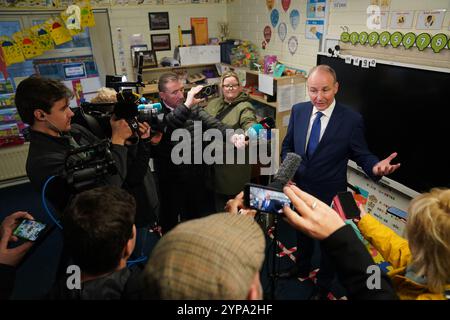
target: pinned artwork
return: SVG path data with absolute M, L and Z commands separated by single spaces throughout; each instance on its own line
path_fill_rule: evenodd
M 324 21 L 322 20 L 307 20 L 306 23 L 306 38 L 309 39 L 321 39 L 324 31 Z
M 95 21 L 93 11 L 89 0 L 87 0 L 79 4 L 81 9 L 81 26 L 84 27 L 91 27 L 95 26 Z
M 291 36 L 288 41 L 288 49 L 291 55 L 294 55 L 296 52 L 298 48 L 298 40 L 296 36 Z
M 275 28 L 279 21 L 279 11 L 277 9 L 273 9 L 271 13 L 270 19 L 271 21 L 272 27 Z
M 442 27 L 443 22 L 446 10 L 436 10 L 434 11 L 425 11 L 419 12 L 419 13 L 416 25 L 416 29 L 429 30 L 440 30 Z
M 30 30 L 28 29 L 29 30 L 25 30 L 14 33 L 12 37 L 16 43 L 20 48 L 26 60 L 27 59 L 31 59 L 43 53 L 41 48 L 40 47 L 36 38 Z
M 263 40 L 261 46 L 263 47 L 261 48 L 265 50 L 267 45 L 267 44 L 265 40 Z
M 273 9 L 275 0 L 266 0 L 266 4 L 269 11 Z
M 39 25 L 31 27 L 31 32 L 33 32 L 36 36 L 40 46 L 43 52 L 44 51 L 53 50 L 54 48 L 54 44 L 49 32 L 48 31 L 45 27 L 45 25 Z
M 0 36 L 0 45 L 3 52 L 3 56 L 5 60 L 6 66 L 8 66 L 12 64 L 17 63 L 24 62 L 25 58 L 20 48 L 13 40 L 8 37 L 4 36 Z
M 407 11 L 403 12 L 395 12 L 391 13 L 390 28 L 395 29 L 411 29 L 412 27 L 413 20 L 414 16 L 414 11 Z
M 68 29 L 66 28 L 61 20 L 57 18 L 53 19 L 50 19 L 45 22 L 49 26 L 50 34 L 55 44 L 58 45 L 65 43 L 72 40 L 72 36 L 70 34 Z
M 69 31 L 72 36 L 80 33 L 82 28 L 81 25 L 81 10 L 79 6 L 75 5 L 70 5 L 65 11 L 61 12 L 61 17 L 64 22 L 66 27 Z
M 272 30 L 270 26 L 266 26 L 264 29 L 263 34 L 264 32 L 264 38 L 267 44 L 268 43 L 269 43 L 271 39 L 272 34 Z
M 286 23 L 282 22 L 284 23 L 280 23 L 280 25 L 278 27 L 278 34 L 281 41 L 284 42 L 285 39 L 287 34 L 287 27 Z
M 293 29 L 295 30 L 299 24 L 300 20 L 300 14 L 298 10 L 296 9 L 295 9 L 290 12 L 290 22 Z
M 291 0 L 281 0 L 283 10 L 286 12 L 287 12 L 290 6 L 291 2 Z

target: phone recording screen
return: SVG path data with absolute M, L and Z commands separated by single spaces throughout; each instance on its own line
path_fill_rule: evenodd
M 46 224 L 37 221 L 24 219 L 15 230 L 13 234 L 18 237 L 24 239 L 32 241 L 35 241 L 38 237 L 41 232 L 45 229 L 46 225 Z
M 249 186 L 249 204 L 252 209 L 256 209 L 263 212 L 277 214 L 283 214 L 283 208 L 287 203 L 292 209 L 292 204 L 289 198 L 282 192 L 254 186 Z

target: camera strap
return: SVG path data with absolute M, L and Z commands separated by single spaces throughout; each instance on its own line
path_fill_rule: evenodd
M 231 112 L 234 107 L 234 105 L 228 105 L 227 108 L 226 108 L 216 115 L 216 119 L 219 119 L 217 120 L 221 121 Z

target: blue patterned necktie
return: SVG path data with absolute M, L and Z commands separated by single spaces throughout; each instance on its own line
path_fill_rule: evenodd
M 323 115 L 323 113 L 321 112 L 317 112 L 312 127 L 309 139 L 307 150 L 307 154 L 310 159 L 319 144 L 321 127 L 321 122 L 320 120 Z

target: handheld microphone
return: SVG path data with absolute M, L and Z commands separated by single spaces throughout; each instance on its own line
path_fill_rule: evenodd
M 258 139 L 260 130 L 267 130 L 265 139 L 270 140 L 271 136 L 271 132 L 270 130 L 275 127 L 275 122 L 272 118 L 268 117 L 266 117 L 259 121 L 258 123 L 254 124 L 247 130 L 245 134 L 246 136 L 246 140 L 253 139 Z
M 281 190 L 294 176 L 297 170 L 301 163 L 302 159 L 298 154 L 292 152 L 287 154 L 279 169 L 275 175 L 273 181 L 268 185 L 271 187 L 276 188 Z

